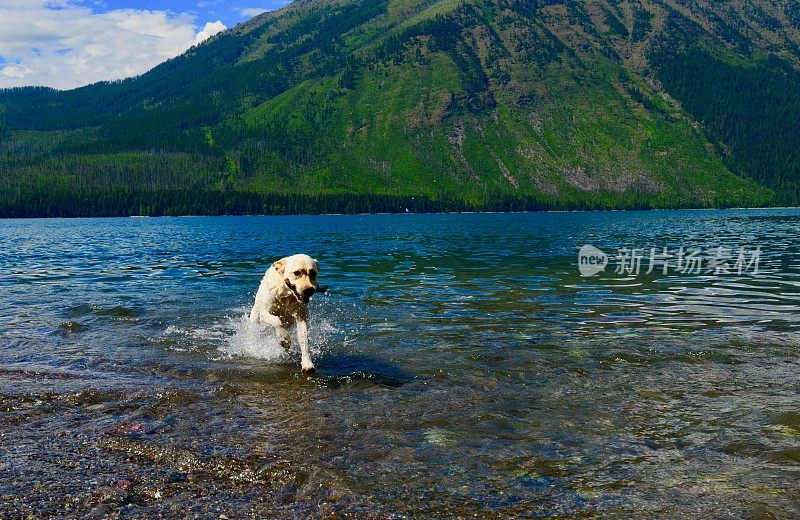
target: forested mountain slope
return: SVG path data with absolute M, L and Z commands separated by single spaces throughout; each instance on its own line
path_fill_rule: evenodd
M 263 14 L 136 78 L 63 92 L 38 87 L 0 91 L 0 215 L 70 215 L 430 210 L 723 206 L 798 203 L 800 191 L 800 5 L 788 1 L 588 0 L 300 0 L 278 12 Z

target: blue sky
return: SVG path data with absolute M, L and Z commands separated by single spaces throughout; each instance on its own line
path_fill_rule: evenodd
M 138 75 L 202 42 L 220 32 L 265 11 L 275 10 L 288 4 L 288 0 L 0 0 L 0 88 L 40 85 L 63 89 L 69 89 L 103 80 L 116 80 Z
M 82 0 L 98 12 L 121 9 L 156 10 L 169 11 L 175 13 L 188 13 L 195 14 L 199 19 L 220 20 L 227 26 L 231 27 L 251 17 L 256 10 L 274 10 L 284 6 L 289 2 L 285 0 L 149 0 L 133 1 L 129 0 Z

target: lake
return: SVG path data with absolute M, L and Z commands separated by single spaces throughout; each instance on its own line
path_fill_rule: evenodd
M 528 517 L 577 516 L 689 518 L 800 517 L 800 209 L 710 211 L 249 217 L 0 221 L 0 517 L 88 516 L 275 516 L 305 518 L 331 515 Z M 245 319 L 264 270 L 278 257 L 305 251 L 321 262 L 320 280 L 330 291 L 311 300 L 311 342 L 318 373 L 301 375 L 297 350 L 285 354 L 272 336 L 248 325 Z M 606 270 L 588 278 L 581 275 L 578 251 L 587 244 L 605 253 Z M 689 269 L 689 252 L 706 262 Z

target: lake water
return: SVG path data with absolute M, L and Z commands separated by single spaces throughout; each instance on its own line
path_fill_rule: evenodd
M 800 511 L 800 210 L 732 210 L 720 211 L 257 217 L 0 221 L 0 516 L 172 515 L 309 517 L 335 514 L 508 517 L 596 515 L 626 518 L 797 518 Z M 244 320 L 264 270 L 276 259 L 294 252 L 307 252 L 321 261 L 321 283 L 331 290 L 312 299 L 312 349 L 319 372 L 302 376 L 296 350 L 286 356 L 272 336 L 251 328 Z M 758 269 L 688 272 L 658 269 L 616 274 L 612 264 L 599 276 L 584 279 L 578 271 L 578 248 L 589 243 L 614 256 L 626 248 L 717 251 L 761 248 Z

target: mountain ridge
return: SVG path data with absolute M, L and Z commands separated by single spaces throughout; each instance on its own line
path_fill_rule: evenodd
M 0 91 L 0 186 L 6 195 L 0 202 L 0 215 L 269 212 L 362 211 L 368 199 L 381 210 L 496 209 L 703 207 L 797 203 L 800 143 L 791 134 L 800 122 L 799 10 L 779 0 L 732 1 L 721 4 L 668 0 L 617 1 L 413 0 L 306 0 L 251 19 L 139 77 L 62 92 L 39 89 Z M 82 202 L 100 197 L 117 201 L 104 210 L 88 208 Z

